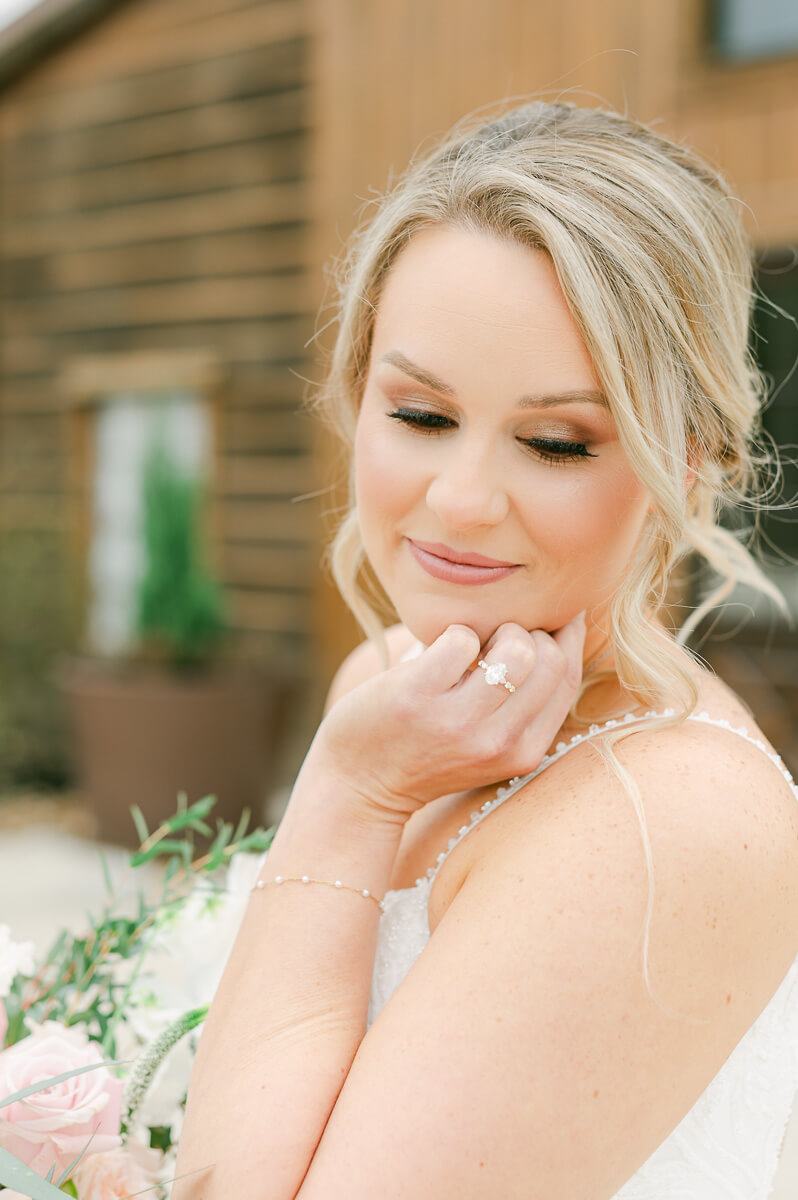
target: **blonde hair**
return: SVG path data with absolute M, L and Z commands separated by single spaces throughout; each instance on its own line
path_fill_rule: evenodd
M 767 594 L 788 614 L 785 598 L 763 573 L 740 538 L 717 522 L 722 505 L 752 503 L 767 454 L 761 452 L 761 410 L 766 389 L 749 349 L 748 332 L 754 297 L 752 255 L 736 202 L 722 176 L 686 148 L 615 112 L 535 100 L 483 122 L 467 117 L 429 151 L 415 159 L 354 234 L 336 272 L 338 331 L 326 378 L 310 405 L 339 436 L 350 458 L 350 505 L 330 548 L 331 569 L 342 596 L 388 666 L 380 609 L 386 602 L 366 559 L 354 505 L 352 454 L 359 405 L 368 368 L 375 315 L 386 276 L 413 233 L 423 227 L 450 226 L 487 232 L 549 254 L 572 314 L 582 334 L 632 468 L 656 501 L 627 573 L 611 604 L 611 635 L 617 671 L 586 671 L 570 715 L 582 723 L 577 710 L 584 693 L 613 674 L 641 702 L 658 709 L 668 696 L 679 703 L 653 724 L 654 729 L 680 724 L 697 704 L 697 688 L 686 664 L 673 655 L 653 619 L 663 606 L 672 570 L 688 551 L 697 551 L 723 579 L 679 628 L 675 641 L 683 648 L 699 621 L 741 581 Z M 640 823 L 649 881 L 643 949 L 644 976 L 648 987 L 648 944 L 654 892 L 651 849 L 639 787 L 612 749 L 631 730 L 613 727 L 595 746 L 632 800 Z M 689 494 L 684 491 L 687 461 L 697 474 Z

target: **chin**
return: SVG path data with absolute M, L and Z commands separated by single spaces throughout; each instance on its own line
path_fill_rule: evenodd
M 514 616 L 498 615 L 479 615 L 465 611 L 458 613 L 450 603 L 445 613 L 430 611 L 431 605 L 424 610 L 398 611 L 399 618 L 411 634 L 426 646 L 431 645 L 452 624 L 464 625 L 475 631 L 482 646 L 491 638 L 501 624 L 512 622 L 523 625 L 524 629 L 548 628 L 518 621 Z M 558 626 L 550 625 L 552 630 Z

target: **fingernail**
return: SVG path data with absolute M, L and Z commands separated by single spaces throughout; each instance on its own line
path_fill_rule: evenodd
M 582 610 L 575 619 L 577 621 L 581 621 L 582 625 L 586 625 L 586 610 Z

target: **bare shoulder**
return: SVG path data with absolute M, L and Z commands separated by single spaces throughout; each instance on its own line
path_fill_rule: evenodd
M 689 720 L 675 727 L 662 729 L 641 727 L 617 745 L 616 756 L 629 771 L 646 798 L 645 814 L 662 840 L 671 830 L 696 833 L 705 847 L 725 846 L 743 875 L 748 874 L 746 852 L 754 849 L 762 854 L 763 877 L 773 873 L 798 880 L 798 797 L 783 765 L 753 722 L 717 724 L 713 721 Z M 593 771 L 591 787 L 595 790 L 595 775 Z
M 693 1004 L 716 1013 L 713 1001 L 733 979 L 752 1020 L 798 952 L 798 796 L 780 767 L 759 747 L 728 728 L 701 721 L 689 721 L 665 730 L 640 725 L 615 744 L 614 754 L 636 789 L 650 847 L 654 886 L 651 962 L 674 1006 Z M 489 881 L 528 854 L 531 867 L 551 875 L 554 891 L 564 886 L 585 905 L 585 917 L 597 939 L 607 938 L 613 903 L 642 916 L 648 880 L 640 816 L 629 793 L 593 742 L 586 742 L 526 786 L 534 795 L 534 804 L 525 803 L 523 788 L 511 798 L 511 807 L 486 840 L 477 865 Z M 612 908 L 589 902 L 598 887 Z
M 329 689 L 324 711 L 326 713 L 333 704 L 349 691 L 381 672 L 383 668 L 376 646 L 370 640 L 365 640 L 352 650 L 339 667 Z M 416 640 L 402 623 L 390 627 L 385 631 L 385 635 L 389 658 L 389 666 L 395 665 Z

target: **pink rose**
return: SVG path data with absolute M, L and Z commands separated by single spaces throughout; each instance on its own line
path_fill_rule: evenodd
M 159 1172 L 164 1157 L 162 1151 L 146 1147 L 131 1137 L 124 1148 L 85 1155 L 75 1169 L 72 1177 L 81 1200 L 117 1200 L 152 1187 L 159 1181 Z
M 7 1015 L 3 1001 L 0 998 L 0 1051 L 4 1047 L 8 1024 L 8 1020 Z
M 10 1152 L 43 1177 L 54 1163 L 56 1179 L 64 1172 L 93 1135 L 88 1154 L 117 1149 L 121 1143 L 120 1126 L 123 1083 L 105 1067 L 101 1066 L 0 1108 L 0 1146 Z M 84 1028 L 63 1026 L 54 1020 L 35 1026 L 31 1034 L 0 1053 L 0 1095 L 5 1095 L 78 1067 L 103 1062 L 98 1044 L 89 1041 Z

